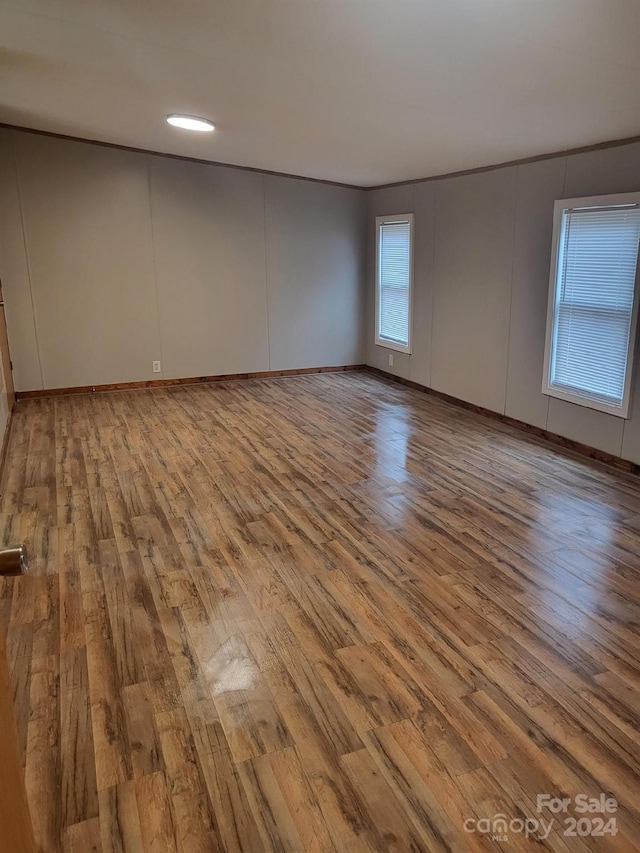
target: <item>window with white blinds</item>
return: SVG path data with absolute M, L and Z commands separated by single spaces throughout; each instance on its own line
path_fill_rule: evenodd
M 413 214 L 376 218 L 377 238 L 376 324 L 376 344 L 403 352 L 410 352 L 412 289 Z
M 624 417 L 628 415 L 637 308 L 636 287 L 638 252 L 640 240 L 640 196 L 631 195 L 557 201 L 554 224 L 555 250 L 551 277 L 544 393 Z

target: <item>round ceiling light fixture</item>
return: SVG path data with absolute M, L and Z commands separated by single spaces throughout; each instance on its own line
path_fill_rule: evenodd
M 215 128 L 214 123 L 207 119 L 195 116 L 180 114 L 171 114 L 166 117 L 167 122 L 171 125 L 183 129 L 201 132 L 212 132 Z

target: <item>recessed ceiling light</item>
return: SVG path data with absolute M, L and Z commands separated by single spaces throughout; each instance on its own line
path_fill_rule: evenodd
M 200 117 L 178 114 L 169 114 L 166 119 L 170 125 L 184 129 L 202 132 L 212 132 L 215 128 L 214 123 L 206 119 Z

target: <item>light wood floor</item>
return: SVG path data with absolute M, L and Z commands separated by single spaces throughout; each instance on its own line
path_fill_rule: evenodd
M 19 405 L 12 434 L 1 517 L 3 542 L 25 541 L 32 555 L 30 577 L 0 581 L 0 619 L 6 623 L 29 801 L 42 851 L 301 851 L 533 849 L 634 851 L 640 838 L 638 714 L 640 710 L 640 479 L 576 457 L 489 421 L 364 372 L 28 401 Z M 515 831 L 504 842 L 465 831 L 463 822 L 503 814 L 509 820 L 555 817 L 536 813 L 536 794 L 598 796 L 602 791 L 618 799 L 616 838 L 565 837 L 559 818 L 548 838 L 536 846 Z

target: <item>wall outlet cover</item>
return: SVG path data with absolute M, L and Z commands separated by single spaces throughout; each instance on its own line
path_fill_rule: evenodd
M 158 361 L 154 361 L 152 362 L 153 370 L 154 373 L 160 373 L 161 371 L 161 363 L 158 359 Z
M 389 354 L 388 359 L 389 366 L 393 366 L 393 354 Z

